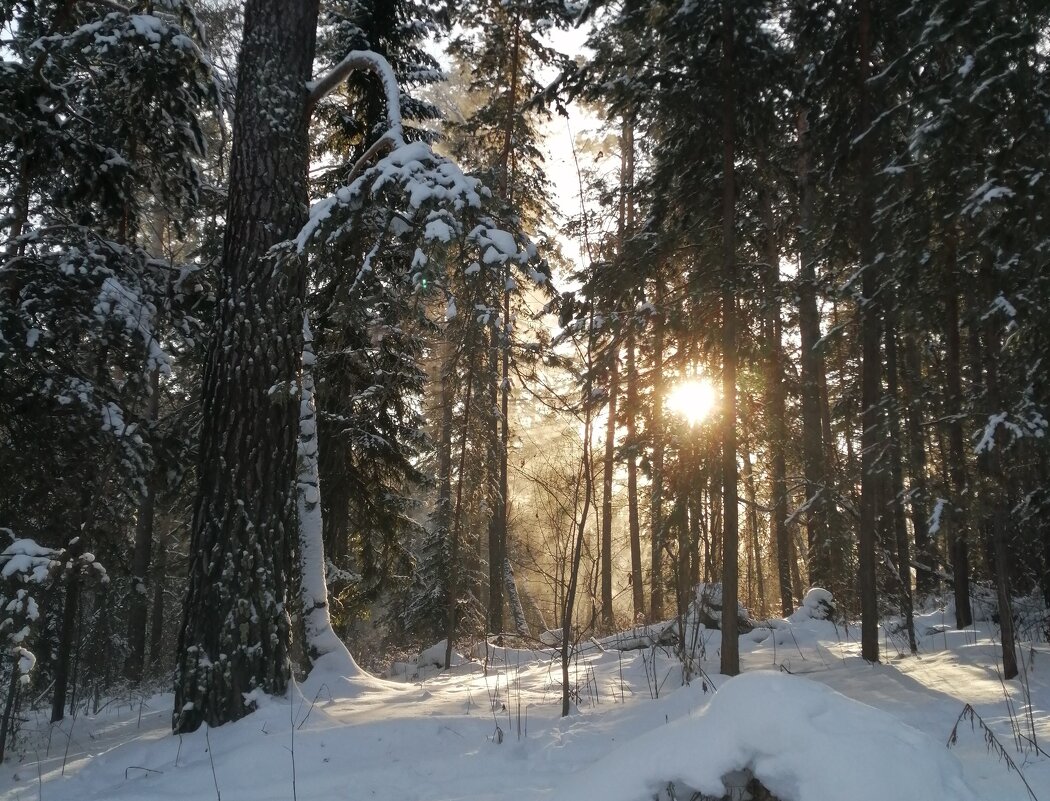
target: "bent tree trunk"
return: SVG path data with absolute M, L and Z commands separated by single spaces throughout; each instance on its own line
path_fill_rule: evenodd
M 225 231 L 217 328 L 204 377 L 199 487 L 194 510 L 187 595 L 178 643 L 173 728 L 180 733 L 237 719 L 253 710 L 245 695 L 255 690 L 283 694 L 289 678 L 289 581 L 296 531 L 296 473 L 299 405 L 295 390 L 301 357 L 304 266 L 298 257 L 275 258 L 270 248 L 294 235 L 306 221 L 308 150 L 306 131 L 307 82 L 311 76 L 318 8 L 317 0 L 247 0 L 240 57 L 227 226 Z

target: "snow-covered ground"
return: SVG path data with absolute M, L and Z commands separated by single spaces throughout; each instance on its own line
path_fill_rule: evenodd
M 680 664 L 670 649 L 650 648 L 622 652 L 610 646 L 617 638 L 587 644 L 571 665 L 578 682 L 578 710 L 560 719 L 560 667 L 553 652 L 488 649 L 488 664 L 463 660 L 449 676 L 424 667 L 398 682 L 358 675 L 348 679 L 320 669 L 285 699 L 262 699 L 258 711 L 238 723 L 179 737 L 169 733 L 171 696 L 159 695 L 131 705 L 111 703 L 94 716 L 80 715 L 53 728 L 35 719 L 25 724 L 14 756 L 0 767 L 0 798 L 51 801 L 214 798 L 229 801 L 361 799 L 425 800 L 470 799 L 644 801 L 669 798 L 668 783 L 677 799 L 718 797 L 739 778 L 733 771 L 747 767 L 783 801 L 970 800 L 1009 801 L 1032 798 L 1021 777 L 988 745 L 982 719 L 1019 769 L 1037 798 L 1050 801 L 1050 759 L 1025 738 L 1050 752 L 1050 647 L 1026 644 L 1022 652 L 1031 708 L 1021 681 L 1000 682 L 993 625 L 962 632 L 942 629 L 943 613 L 919 616 L 920 657 L 900 657 L 888 638 L 882 664 L 872 666 L 859 659 L 858 633 L 804 615 L 741 637 L 743 676 L 732 680 L 718 675 L 718 631 L 700 631 L 705 658 L 689 686 L 682 686 Z M 945 746 L 966 704 L 980 717 L 959 723 L 955 745 Z

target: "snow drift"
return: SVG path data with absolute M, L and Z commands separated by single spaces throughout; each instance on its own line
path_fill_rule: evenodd
M 718 798 L 726 794 L 725 775 L 747 769 L 781 801 L 830 801 L 847 798 L 856 801 L 976 801 L 976 797 L 964 782 L 958 762 L 943 746 L 886 713 L 850 699 L 817 682 L 779 673 L 759 671 L 727 680 L 702 712 L 649 731 L 588 768 L 565 786 L 558 798 L 600 798 L 604 801 L 636 801 L 658 795 L 672 782 L 679 798 L 690 798 L 693 791 Z

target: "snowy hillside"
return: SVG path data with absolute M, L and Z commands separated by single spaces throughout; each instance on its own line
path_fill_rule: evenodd
M 717 675 L 719 632 L 699 629 L 702 660 L 690 685 L 682 686 L 680 664 L 669 648 L 616 649 L 639 632 L 585 645 L 573 663 L 580 701 L 575 715 L 559 719 L 560 669 L 552 652 L 499 649 L 480 645 L 477 662 L 464 660 L 450 675 L 413 667 L 404 681 L 387 681 L 360 675 L 345 679 L 322 666 L 287 699 L 261 699 L 259 711 L 236 723 L 180 737 L 170 734 L 171 696 L 156 696 L 130 705 L 111 702 L 93 716 L 82 714 L 52 729 L 35 719 L 24 724 L 16 756 L 0 768 L 0 798 L 65 801 L 189 798 L 240 801 L 356 799 L 590 799 L 630 801 L 721 797 L 749 779 L 739 769 L 750 769 L 775 796 L 785 801 L 1029 799 L 1050 799 L 1050 759 L 1041 749 L 1050 745 L 1050 648 L 1025 645 L 1023 681 L 1000 682 L 991 627 L 959 632 L 944 628 L 953 621 L 939 611 L 917 618 L 921 654 L 871 666 L 857 656 L 856 632 L 798 614 L 772 631 L 761 627 L 740 640 L 745 673 L 734 680 Z M 967 703 L 977 714 L 958 723 L 956 743 L 945 747 Z M 1023 775 L 1002 758 L 981 720 Z M 1026 703 L 1024 685 L 1031 687 L 1031 709 Z

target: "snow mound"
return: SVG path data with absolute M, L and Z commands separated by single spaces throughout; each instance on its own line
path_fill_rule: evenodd
M 420 667 L 431 666 L 443 668 L 445 664 L 445 656 L 447 645 L 447 638 L 442 640 L 422 651 L 417 658 L 417 663 Z M 453 667 L 463 664 L 466 660 L 463 655 L 453 650 L 451 657 L 450 663 Z
M 700 622 L 709 629 L 720 629 L 723 606 L 723 591 L 721 583 L 698 583 L 695 587 L 695 598 L 690 604 L 690 621 L 698 616 Z M 738 600 L 737 605 L 738 628 L 741 633 L 750 632 L 756 625 L 749 612 Z
M 886 713 L 842 696 L 824 685 L 798 677 L 772 672 L 755 672 L 727 680 L 702 712 L 650 731 L 607 756 L 567 783 L 558 797 L 632 801 L 652 797 L 674 782 L 678 797 L 691 797 L 685 788 L 718 798 L 728 792 L 723 778 L 737 771 L 750 770 L 779 801 L 827 801 L 844 797 L 856 801 L 976 801 L 977 796 L 963 781 L 959 763 L 943 746 Z
M 795 624 L 809 620 L 831 620 L 836 610 L 835 602 L 831 592 L 823 588 L 815 587 L 807 591 L 800 607 L 787 619 Z
M 342 645 L 337 650 L 324 654 L 316 659 L 308 676 L 298 687 L 298 693 L 308 702 L 326 697 L 330 702 L 339 699 L 355 698 L 364 693 L 403 687 L 374 676 L 360 667 L 346 648 Z

